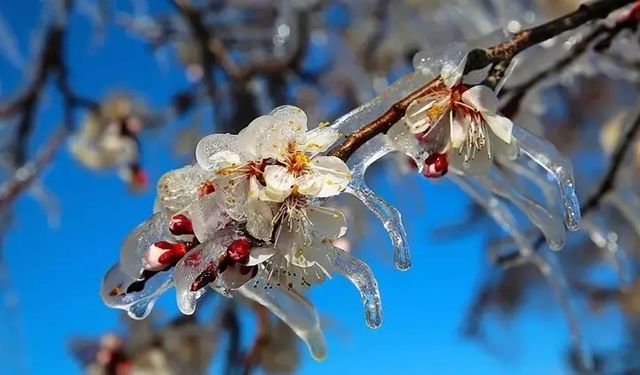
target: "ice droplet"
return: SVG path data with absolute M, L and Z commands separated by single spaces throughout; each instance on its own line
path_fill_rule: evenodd
M 382 307 L 380 294 L 377 282 L 371 270 L 367 264 L 344 251 L 340 249 L 336 248 L 336 257 L 334 263 L 335 270 L 351 281 L 358 290 L 360 294 L 364 307 L 366 324 L 371 328 L 379 328 L 382 323 Z
M 117 263 L 107 272 L 102 281 L 100 289 L 101 298 L 107 306 L 127 311 L 128 315 L 134 319 L 143 319 L 149 314 L 158 298 L 173 285 L 172 271 L 160 272 L 147 279 L 141 291 L 127 291 L 128 287 L 135 282 L 139 282 L 139 280 L 131 277 L 123 272 Z

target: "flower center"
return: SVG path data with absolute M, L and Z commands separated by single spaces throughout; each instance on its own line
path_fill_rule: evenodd
M 295 176 L 299 175 L 307 169 L 310 161 L 310 157 L 305 154 L 306 153 L 299 151 L 294 152 L 296 153 L 290 154 L 288 162 L 288 171 Z

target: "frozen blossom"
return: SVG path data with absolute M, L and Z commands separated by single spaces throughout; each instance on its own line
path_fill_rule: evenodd
M 197 164 L 166 173 L 158 183 L 155 213 L 132 232 L 122 246 L 120 260 L 104 278 L 101 295 L 107 305 L 125 310 L 134 318 L 144 318 L 150 311 L 156 299 L 171 286 L 175 286 L 178 307 L 185 314 L 193 314 L 198 299 L 204 294 L 207 286 L 228 298 L 240 294 L 266 306 L 290 326 L 306 343 L 314 357 L 319 359 L 325 357 L 326 349 L 317 313 L 304 294 L 309 287 L 322 283 L 337 273 L 349 279 L 361 293 L 367 325 L 376 328 L 382 323 L 381 301 L 376 281 L 368 266 L 332 244 L 346 235 L 348 225 L 345 216 L 340 210 L 326 205 L 327 200 L 345 191 L 352 178 L 351 170 L 341 159 L 323 154 L 339 138 L 339 132 L 329 127 L 317 127 L 308 131 L 306 114 L 299 108 L 284 105 L 253 121 L 237 135 L 217 134 L 207 136 L 200 141 L 196 150 Z

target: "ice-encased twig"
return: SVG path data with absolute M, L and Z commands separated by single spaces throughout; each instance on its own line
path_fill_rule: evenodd
M 317 360 L 323 360 L 326 356 L 326 346 L 323 334 L 321 329 L 319 317 L 315 308 L 306 298 L 295 291 L 284 288 L 277 285 L 254 287 L 254 283 L 250 282 L 237 289 L 240 294 L 263 305 L 283 321 L 288 324 L 295 333 L 299 337 L 304 341 L 313 357 Z M 261 272 L 265 272 L 264 268 Z
M 433 78 L 433 76 L 423 74 L 419 72 L 414 72 L 405 76 L 386 89 L 372 100 L 358 107 L 334 121 L 331 126 L 344 134 L 348 134 L 358 129 L 364 124 L 366 124 L 374 120 L 384 113 L 396 103 L 404 98 L 429 80 Z
M 513 135 L 517 140 L 522 151 L 533 160 L 554 176 L 559 186 L 565 218 L 565 224 L 569 230 L 574 231 L 579 228 L 581 215 L 579 202 L 576 193 L 571 162 L 567 159 L 550 143 L 535 136 L 519 126 L 513 126 Z
M 377 282 L 371 270 L 367 264 L 348 253 L 336 247 L 336 255 L 333 269 L 351 281 L 358 290 L 364 306 L 366 324 L 371 328 L 379 328 L 382 323 L 382 307 L 380 294 Z
M 137 292 L 126 292 L 127 287 L 138 280 L 131 277 L 122 271 L 119 264 L 115 264 L 107 273 L 101 282 L 100 293 L 104 303 L 108 306 L 126 311 L 131 318 L 137 320 L 144 319 L 151 311 L 156 301 L 162 294 L 173 286 L 173 279 L 171 271 L 160 272 L 147 280 L 146 281 L 142 290 Z
M 485 187 L 480 187 L 473 177 L 451 174 L 450 177 L 455 183 L 475 200 L 478 204 L 482 206 L 498 225 L 512 237 L 523 257 L 526 258 L 534 252 L 532 246 L 525 233 L 518 228 L 517 222 L 506 203 L 497 198 L 494 194 Z M 492 254 L 492 258 L 496 258 L 497 254 Z
M 484 185 L 494 193 L 508 200 L 525 213 L 529 219 L 544 235 L 551 248 L 555 250 L 559 250 L 564 246 L 565 238 L 565 231 L 562 220 L 539 204 L 525 196 L 515 189 L 499 170 L 492 166 L 488 171 L 487 175 L 478 176 L 478 181 Z
M 543 252 L 542 251 L 535 254 L 533 261 L 548 282 L 560 305 L 568 325 L 572 342 L 574 348 L 582 368 L 590 372 L 594 367 L 594 362 L 592 354 L 583 336 L 579 321 L 575 313 L 576 309 L 571 298 L 565 275 L 559 264 L 555 253 L 547 251 Z
M 381 222 L 389 234 L 394 248 L 394 262 L 397 268 L 401 270 L 407 270 L 411 265 L 410 253 L 405 229 L 402 223 L 401 216 L 398 210 L 380 197 L 367 186 L 365 179 L 366 170 L 373 163 L 394 150 L 387 142 L 383 136 L 377 136 L 368 142 L 356 151 L 349 160 L 348 164 L 352 172 L 352 179 L 346 190 L 347 193 L 352 195 L 361 201 Z
M 583 219 L 583 230 L 587 232 L 592 242 L 601 249 L 605 251 L 608 259 L 612 264 L 618 276 L 619 280 L 620 286 L 624 288 L 629 287 L 633 281 L 633 276 L 628 255 L 625 249 L 618 244 L 618 234 L 612 230 L 611 226 L 607 224 L 607 220 L 598 212 L 592 212 Z

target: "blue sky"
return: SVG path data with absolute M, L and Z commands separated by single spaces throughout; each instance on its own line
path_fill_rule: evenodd
M 376 331 L 366 327 L 357 293 L 349 283 L 337 277 L 311 293 L 322 315 L 334 322 L 328 330 L 329 358 L 318 364 L 305 354 L 301 372 L 305 374 L 350 373 L 437 373 L 441 374 L 476 373 L 492 374 L 513 373 L 562 373 L 564 352 L 569 336 L 555 304 L 548 296 L 543 309 L 528 310 L 512 322 L 491 324 L 493 340 L 505 356 L 495 355 L 481 345 L 466 340 L 458 333 L 469 303 L 481 281 L 486 263 L 482 234 L 473 234 L 445 242 L 433 240 L 432 228 L 462 217 L 468 200 L 453 184 L 446 182 L 431 183 L 412 177 L 400 182 L 393 177 L 376 175 L 372 185 L 404 212 L 413 253 L 413 268 L 407 272 L 395 271 L 391 264 L 390 245 L 377 222 L 370 227 L 357 254 L 369 261 L 379 279 L 384 307 L 384 325 Z M 114 174 L 92 172 L 78 166 L 63 148 L 42 182 L 57 198 L 61 207 L 61 225 L 51 228 L 41 206 L 27 194 L 16 203 L 16 219 L 4 248 L 12 292 L 17 295 L 19 320 L 9 317 L 5 321 L 19 326 L 0 332 L 1 339 L 11 350 L 0 352 L 0 365 L 11 370 L 24 357 L 30 374 L 72 374 L 80 371 L 67 349 L 67 341 L 73 336 L 96 336 L 119 327 L 120 314 L 103 306 L 97 292 L 103 272 L 116 260 L 120 244 L 127 232 L 150 214 L 153 200 L 153 188 L 140 195 L 131 195 Z M 117 88 L 126 87 L 142 94 L 152 108 L 167 103 L 171 95 L 185 85 L 184 75 L 174 65 L 166 69 L 159 68 L 149 48 L 116 28 L 109 27 L 101 46 L 92 38 L 90 25 L 85 18 L 74 16 L 67 53 L 73 87 L 81 94 L 97 99 Z M 30 41 L 40 26 L 40 1 L 3 1 L 0 11 L 18 37 L 22 54 L 31 55 Z M 181 161 L 171 156 L 172 130 L 163 129 L 144 138 L 144 161 L 153 182 L 165 171 L 180 165 Z M 59 99 L 53 91 L 43 100 L 35 140 L 41 142 L 60 122 Z M 3 98 L 25 79 L 23 74 L 0 57 L 0 84 Z M 167 313 L 175 313 L 172 291 L 163 298 Z M 403 194 L 394 194 L 401 185 Z

